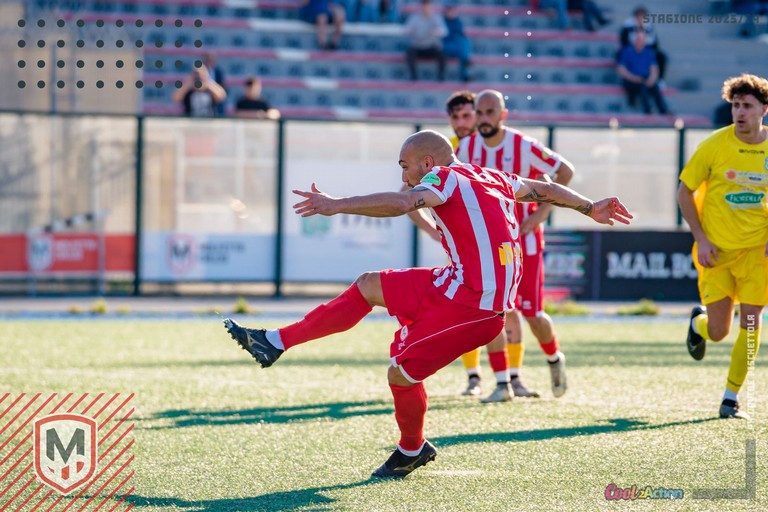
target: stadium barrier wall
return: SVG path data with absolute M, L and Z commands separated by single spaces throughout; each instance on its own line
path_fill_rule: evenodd
M 286 283 L 345 283 L 368 269 L 444 265 L 442 248 L 412 227 L 407 218 L 375 219 L 349 215 L 303 218 L 294 215 L 292 205 L 300 199 L 291 190 L 309 188 L 313 182 L 331 195 L 353 195 L 401 188 L 401 171 L 397 163 L 401 141 L 416 129 L 431 128 L 449 134 L 448 126 L 389 122 L 340 122 L 301 120 L 196 119 L 192 118 L 7 112 L 0 115 L 0 293 L 146 293 L 155 289 L 176 293 L 184 283 L 267 283 L 278 296 Z M 682 261 L 689 235 L 683 231 L 675 199 L 679 169 L 708 131 L 664 128 L 525 127 L 521 130 L 542 140 L 573 162 L 577 172 L 571 186 L 591 197 L 619 195 L 636 217 L 632 227 L 603 230 L 577 212 L 557 210 L 550 220 L 547 256 L 547 279 L 550 286 L 564 288 L 573 297 L 589 299 L 630 298 L 690 299 L 693 277 L 674 277 L 692 272 Z

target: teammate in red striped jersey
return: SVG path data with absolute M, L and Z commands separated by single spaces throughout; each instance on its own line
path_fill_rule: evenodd
M 461 140 L 457 153 L 460 160 L 534 180 L 551 180 L 562 185 L 568 185 L 574 173 L 572 164 L 533 138 L 503 125 L 507 115 L 503 95 L 496 90 L 485 90 L 478 94 L 476 100 L 477 132 Z M 551 205 L 534 203 L 517 203 L 516 211 L 521 227 L 521 244 L 523 252 L 523 275 L 517 298 L 517 309 L 527 321 L 547 357 L 549 365 L 554 396 L 559 397 L 566 392 L 565 357 L 560 350 L 552 319 L 543 311 L 543 291 L 544 279 L 543 250 L 544 246 L 543 223 L 550 213 Z M 520 378 L 524 350 L 520 314 L 516 311 L 507 315 L 504 334 L 488 347 L 489 357 L 506 344 L 500 339 L 506 336 L 508 374 L 497 360 L 494 370 L 497 380 L 497 387 L 485 402 L 508 401 L 514 396 L 539 397 L 538 392 L 528 389 Z
M 521 259 L 518 242 L 519 227 L 514 212 L 515 200 L 543 202 L 573 208 L 600 223 L 628 222 L 632 217 L 616 197 L 594 202 L 561 185 L 529 180 L 497 171 L 458 162 L 447 138 L 435 131 L 422 131 L 408 137 L 401 148 L 399 160 L 403 182 L 412 187 L 409 191 L 379 193 L 356 197 L 334 198 L 322 192 L 313 184 L 310 191 L 293 190 L 304 199 L 293 206 L 301 216 L 349 214 L 383 217 L 398 216 L 417 209 L 430 208 L 451 264 L 438 268 L 415 268 L 364 273 L 341 295 L 309 312 L 302 320 L 282 328 L 272 330 L 248 329 L 227 318 L 224 323 L 231 336 L 264 367 L 271 366 L 285 351 L 305 342 L 350 329 L 366 316 L 375 305 L 385 307 L 401 324 L 390 347 L 391 365 L 388 370 L 388 380 L 394 400 L 395 418 L 401 433 L 397 447 L 387 461 L 372 473 L 374 478 L 402 477 L 436 458 L 436 448 L 425 439 L 423 429 L 427 406 L 427 395 L 422 381 L 467 351 L 489 342 L 503 329 L 505 311 L 512 309 L 520 273 Z

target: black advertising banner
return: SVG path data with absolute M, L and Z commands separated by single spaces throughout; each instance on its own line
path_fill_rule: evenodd
M 645 298 L 661 301 L 696 301 L 698 296 L 696 281 L 697 273 L 692 263 L 691 250 L 693 239 L 689 232 L 638 231 L 571 231 L 550 229 L 545 232 L 545 284 L 547 288 L 568 288 L 571 298 L 587 300 L 637 300 Z
M 600 239 L 600 260 L 599 287 L 596 298 L 603 300 L 635 300 L 644 298 L 662 301 L 697 301 L 698 294 L 697 283 L 697 272 L 692 262 L 691 250 L 694 237 L 688 232 L 634 231 L 602 231 Z

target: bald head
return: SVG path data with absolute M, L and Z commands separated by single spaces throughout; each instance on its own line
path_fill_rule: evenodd
M 429 130 L 423 130 L 408 137 L 404 142 L 401 149 L 401 155 L 407 152 L 413 157 L 421 159 L 430 155 L 434 161 L 434 165 L 446 166 L 451 164 L 455 159 L 452 147 L 449 140 L 443 135 L 435 131 Z
M 483 102 L 485 104 L 492 104 L 502 110 L 505 108 L 505 102 L 502 93 L 496 90 L 488 89 L 482 91 L 477 95 L 476 102 L 477 103 Z
M 500 142 L 500 138 L 503 137 L 503 122 L 507 116 L 507 111 L 504 99 L 502 93 L 496 90 L 487 89 L 478 94 L 476 101 L 477 130 L 484 139 L 493 146 Z
M 416 186 L 426 174 L 430 172 L 434 166 L 449 166 L 456 160 L 451 144 L 445 136 L 435 131 L 425 130 L 416 133 L 410 136 L 404 141 L 400 153 L 399 164 L 403 172 L 403 181 L 410 187 Z

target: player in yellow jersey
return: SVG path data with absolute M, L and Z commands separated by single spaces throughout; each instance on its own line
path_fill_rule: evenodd
M 748 418 L 748 414 L 739 407 L 738 394 L 758 353 L 762 312 L 768 300 L 768 172 L 768 128 L 761 123 L 768 110 L 768 80 L 748 74 L 725 80 L 721 95 L 732 105 L 733 124 L 716 131 L 701 143 L 681 174 L 678 195 L 680 207 L 694 237 L 693 259 L 699 273 L 698 284 L 702 305 L 693 308 L 687 338 L 687 348 L 693 359 L 700 360 L 705 356 L 706 340 L 721 341 L 731 330 L 735 303 L 740 303 L 739 320 L 741 330 L 731 352 L 731 359 L 725 391 L 719 412 L 720 418 Z

